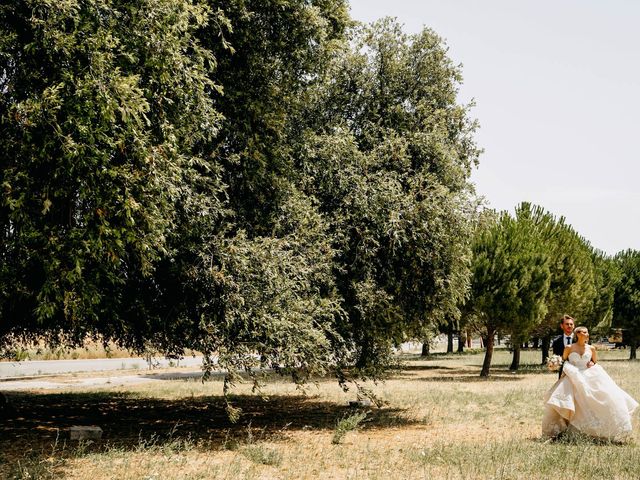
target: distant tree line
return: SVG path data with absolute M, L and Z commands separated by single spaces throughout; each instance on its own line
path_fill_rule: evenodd
M 623 329 L 625 338 L 631 348 L 630 358 L 635 358 L 640 332 L 640 251 L 628 250 L 610 258 L 594 248 L 561 218 L 557 218 L 540 207 L 523 202 L 515 209 L 515 215 L 485 211 L 478 215 L 472 245 L 471 289 L 461 310 L 462 315 L 459 326 L 481 333 L 485 340 L 486 351 L 481 376 L 489 375 L 495 336 L 501 335 L 509 336 L 513 357 L 510 369 L 519 369 L 521 345 L 535 337 L 541 349 L 543 363 L 549 355 L 550 342 L 559 332 L 560 319 L 565 312 L 575 317 L 577 324 L 586 326 L 595 334 L 606 334 L 612 326 Z

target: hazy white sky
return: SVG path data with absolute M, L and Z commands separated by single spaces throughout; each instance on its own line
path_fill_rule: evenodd
M 452 60 L 463 65 L 464 84 L 460 92 L 460 100 L 466 103 L 473 97 L 477 103 L 471 114 L 481 122 L 476 141 L 485 151 L 472 178 L 479 194 L 485 196 L 492 208 L 512 210 L 520 201 L 529 201 L 542 206 L 558 216 L 563 215 L 572 226 L 596 247 L 610 254 L 629 248 L 640 249 L 640 5 L 638 0 L 350 0 L 352 18 L 367 22 L 386 16 L 397 17 L 409 33 L 419 32 L 424 26 L 430 27 L 446 40 Z

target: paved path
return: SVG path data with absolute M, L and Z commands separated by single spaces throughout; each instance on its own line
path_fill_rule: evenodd
M 28 377 L 69 373 L 129 370 L 145 371 L 149 370 L 149 365 L 145 358 L 132 358 L 93 359 L 85 360 L 56 360 L 9 362 L 0 362 L 0 383 L 8 378 L 14 379 L 22 377 Z M 195 366 L 200 367 L 202 363 L 202 356 L 192 357 L 188 356 L 179 360 L 171 360 L 163 358 L 153 358 L 154 367 L 166 368 L 173 366 L 188 367 Z M 421 343 L 404 343 L 398 351 L 407 352 L 413 350 L 420 351 Z M 214 356 L 213 361 L 218 361 Z
M 80 378 L 68 375 L 49 379 L 42 377 L 34 379 L 17 379 L 0 381 L 0 392 L 5 391 L 38 390 L 71 390 L 75 388 L 98 387 L 112 387 L 135 384 L 152 383 L 156 383 L 168 380 L 190 380 L 197 381 L 202 378 L 202 371 L 198 370 L 194 371 L 178 372 L 142 373 L 135 375 L 119 375 L 96 377 L 89 376 Z
M 20 362 L 0 362 L 0 381 L 7 378 L 13 378 L 70 373 L 127 370 L 137 370 L 144 371 L 149 369 L 149 365 L 145 358 L 118 358 L 112 359 L 68 360 L 24 361 Z M 154 367 L 160 367 L 165 368 L 173 366 L 201 366 L 203 357 L 186 357 L 180 360 L 172 360 L 161 358 L 153 358 Z

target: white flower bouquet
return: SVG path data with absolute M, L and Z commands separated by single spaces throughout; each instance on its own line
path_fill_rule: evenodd
M 553 355 L 547 358 L 547 366 L 549 371 L 555 372 L 559 371 L 564 361 L 563 360 L 561 356 L 557 355 Z

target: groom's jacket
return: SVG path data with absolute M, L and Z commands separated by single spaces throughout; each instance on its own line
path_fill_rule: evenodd
M 564 335 L 559 335 L 552 343 L 552 350 L 555 355 L 557 355 L 562 356 L 564 351 L 565 346 L 564 343 Z
M 552 343 L 552 350 L 555 355 L 560 355 L 558 356 L 562 357 L 564 350 L 565 347 L 564 342 L 564 335 L 562 334 L 556 338 Z M 558 373 L 559 377 L 562 375 L 563 368 L 562 364 Z

